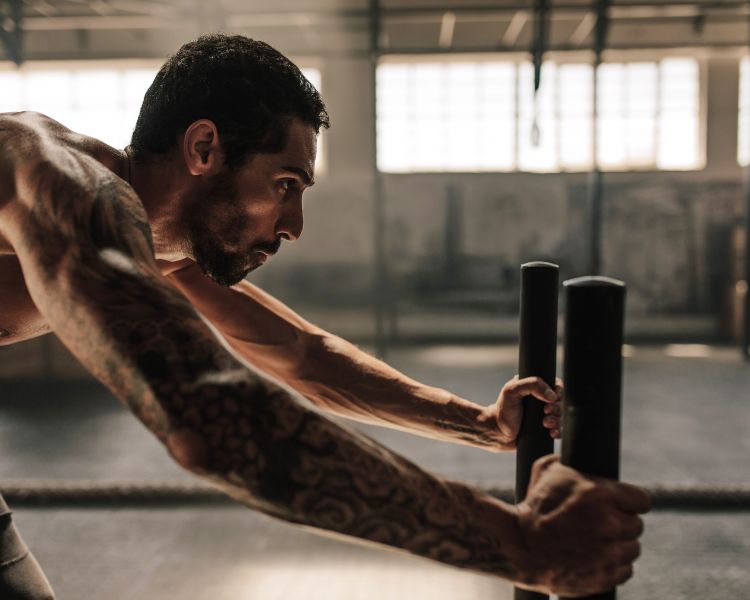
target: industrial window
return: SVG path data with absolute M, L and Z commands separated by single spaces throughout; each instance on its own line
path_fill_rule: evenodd
M 739 106 L 738 133 L 738 161 L 743 166 L 750 166 L 750 57 L 746 57 L 741 60 L 740 67 Z
M 378 69 L 378 165 L 385 172 L 456 171 L 582 171 L 592 168 L 593 146 L 593 68 L 588 64 L 546 62 L 542 69 L 542 84 L 536 100 L 533 93 L 533 68 L 529 62 L 445 62 L 382 63 Z M 673 58 L 650 62 L 606 63 L 600 67 L 598 91 L 599 115 L 597 154 L 600 167 L 610 170 L 645 169 L 694 169 L 702 167 L 700 135 L 699 70 L 696 60 Z
M 0 112 L 31 110 L 43 113 L 77 132 L 95 137 L 117 148 L 123 148 L 128 144 L 141 104 L 143 96 L 158 69 L 158 65 L 145 63 L 141 65 L 91 62 L 93 63 L 51 63 L 29 64 L 19 69 L 11 68 L 0 72 Z
M 31 110 L 40 112 L 60 122 L 74 131 L 97 138 L 116 148 L 123 148 L 129 143 L 145 92 L 151 83 L 161 63 L 157 62 L 138 62 L 91 61 L 86 63 L 78 62 L 28 63 L 18 70 L 14 66 L 0 67 L 0 112 Z M 320 89 L 320 71 L 316 69 L 302 69 L 305 75 L 316 88 Z

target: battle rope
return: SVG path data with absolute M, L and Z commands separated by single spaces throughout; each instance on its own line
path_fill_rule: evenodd
M 203 484 L 186 482 L 112 482 L 29 480 L 0 481 L 0 492 L 12 507 L 107 507 L 112 508 L 123 507 L 173 506 L 219 504 L 232 505 L 234 501 L 217 489 Z M 750 511 L 750 485 L 698 485 L 694 484 L 674 485 L 642 485 L 652 493 L 655 510 L 720 511 Z M 507 502 L 513 502 L 513 487 L 509 486 L 484 488 L 488 493 Z

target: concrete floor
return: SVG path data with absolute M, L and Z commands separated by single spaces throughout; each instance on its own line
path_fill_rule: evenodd
M 421 559 L 323 537 L 240 508 L 150 509 L 146 510 L 16 510 L 16 520 L 28 543 L 32 546 L 61 600 L 174 600 L 392 600 L 511 600 L 513 588 L 504 581 L 439 565 Z M 750 597 L 750 514 L 692 514 L 660 512 L 647 516 L 643 555 L 636 565 L 636 576 L 617 593 L 620 600 L 745 600 Z
M 511 598 L 510 586 L 501 581 L 432 564 L 422 560 L 322 537 L 238 508 L 218 507 L 169 509 L 16 509 L 18 526 L 40 560 L 61 599 L 272 599 L 281 598 L 369 600 L 423 597 L 460 599 Z M 738 361 L 733 350 L 687 346 L 631 349 L 625 370 L 622 478 L 641 483 L 748 483 L 750 448 L 750 367 Z M 3 480 L 188 481 L 189 477 L 172 464 L 160 446 L 104 389 L 89 382 L 3 381 L 0 408 L 0 470 Z M 639 561 L 636 578 L 620 592 L 620 599 L 750 599 L 750 512 L 700 514 L 660 512 L 648 516 L 643 558 Z M 417 379 L 446 388 L 485 405 L 493 401 L 501 384 L 515 372 L 516 348 L 503 346 L 437 347 L 394 350 L 388 361 Z M 513 479 L 514 457 L 419 438 L 401 432 L 365 427 L 367 432 L 431 471 L 485 485 L 509 484 Z

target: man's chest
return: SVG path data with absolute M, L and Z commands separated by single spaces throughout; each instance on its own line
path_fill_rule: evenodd
M 8 345 L 47 333 L 50 329 L 44 318 L 39 312 L 28 292 L 20 266 L 15 256 L 11 255 L 1 255 L 0 260 L 0 345 Z

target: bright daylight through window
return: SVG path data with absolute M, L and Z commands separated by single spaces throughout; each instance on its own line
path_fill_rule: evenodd
M 46 114 L 74 131 L 97 138 L 116 148 L 124 148 L 129 142 L 145 92 L 153 80 L 160 63 L 153 63 L 147 66 L 104 61 L 70 64 L 63 62 L 34 64 L 28 63 L 19 70 L 12 66 L 0 71 L 0 112 L 31 110 Z M 320 71 L 316 69 L 302 69 L 304 74 L 316 88 L 320 90 Z
M 750 165 L 750 57 L 744 57 L 741 62 L 740 71 L 739 106 L 738 131 L 738 161 L 742 166 L 746 166 Z
M 385 172 L 456 171 L 583 171 L 592 168 L 593 146 L 593 69 L 590 64 L 546 62 L 543 67 L 541 88 L 535 101 L 533 91 L 533 68 L 529 62 L 385 62 L 378 67 L 378 164 Z M 700 138 L 699 66 L 695 59 L 671 58 L 658 61 L 602 64 L 599 72 L 598 99 L 599 105 L 598 162 L 606 170 L 648 169 L 694 170 L 704 166 Z M 535 119 L 540 135 L 536 141 L 532 135 Z

